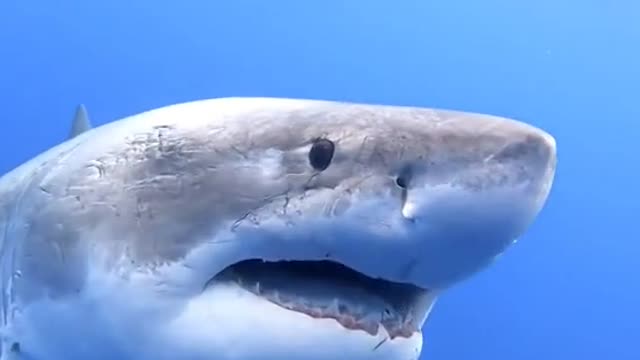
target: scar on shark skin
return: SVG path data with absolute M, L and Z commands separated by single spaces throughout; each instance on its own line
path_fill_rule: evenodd
M 373 351 L 375 351 L 386 342 L 389 338 L 390 337 L 386 337 L 378 343 L 372 350 Z

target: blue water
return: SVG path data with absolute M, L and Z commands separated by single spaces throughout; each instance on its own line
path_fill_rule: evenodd
M 640 159 L 640 3 L 632 0 L 550 0 L 528 1 L 500 0 L 334 0 L 310 1 L 272 0 L 184 1 L 119 0 L 101 1 L 1 0 L 0 5 L 0 174 L 64 139 L 76 104 L 83 101 L 97 125 L 154 107 L 201 98 L 240 95 L 303 97 L 452 108 L 492 113 L 526 120 L 551 132 L 557 138 L 559 157 L 557 180 L 547 207 L 527 235 L 494 266 L 455 288 L 441 299 L 426 326 L 422 359 L 640 359 L 640 222 Z

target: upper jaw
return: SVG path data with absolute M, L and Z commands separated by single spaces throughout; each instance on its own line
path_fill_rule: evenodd
M 525 215 L 514 217 L 514 208 L 502 205 L 515 204 L 505 193 L 480 195 L 465 192 L 449 193 L 429 189 L 427 194 L 410 194 L 410 201 L 416 204 L 416 221 L 407 221 L 396 199 L 358 201 L 359 206 L 351 208 L 337 217 L 309 216 L 293 220 L 293 227 L 280 218 L 264 219 L 259 226 L 244 223 L 237 227 L 224 231 L 215 231 L 215 236 L 192 250 L 185 260 L 185 266 L 195 269 L 201 269 L 200 287 L 216 274 L 231 264 L 250 259 L 262 259 L 268 261 L 293 260 L 331 260 L 345 265 L 368 276 L 397 282 L 410 283 L 422 288 L 433 290 L 444 288 L 480 269 L 506 248 L 523 230 L 528 224 L 520 219 L 535 217 L 536 212 L 526 208 L 528 200 L 515 203 L 525 206 L 519 210 Z M 499 198 L 508 202 L 495 207 L 505 213 L 494 212 L 492 219 L 473 217 L 475 210 L 477 215 L 487 216 L 487 205 Z M 505 219 L 515 219 L 522 223 L 506 225 Z M 479 250 L 472 254 L 466 250 Z M 477 196 L 470 199 L 464 196 Z
M 329 224 L 323 219 L 313 221 L 302 227 L 293 227 L 284 232 L 277 226 L 263 224 L 260 229 L 240 228 L 228 233 L 218 233 L 215 239 L 206 242 L 191 251 L 189 255 L 179 263 L 166 269 L 170 274 L 183 282 L 193 283 L 195 289 L 199 289 L 215 275 L 231 265 L 245 260 L 256 259 L 273 262 L 287 260 L 316 261 L 327 260 L 342 264 L 369 277 L 410 284 L 433 291 L 440 289 L 440 282 L 436 281 L 441 275 L 438 268 L 430 265 L 431 260 L 438 258 L 438 239 L 429 237 L 443 234 L 430 233 L 431 229 L 408 223 L 399 215 L 397 221 L 383 225 L 376 224 L 363 228 L 353 228 L 346 222 L 334 222 Z M 189 279 L 184 278 L 188 274 Z

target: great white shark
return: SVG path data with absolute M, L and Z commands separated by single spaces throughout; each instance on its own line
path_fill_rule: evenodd
M 496 116 L 437 109 L 297 99 L 257 98 L 221 98 L 184 103 L 155 109 L 92 129 L 84 107 L 79 108 L 69 138 L 0 178 L 0 254 L 2 359 L 52 359 L 335 360 L 414 360 L 419 358 L 423 342 L 421 329 L 440 293 L 487 267 L 528 229 L 543 207 L 551 189 L 556 166 L 556 143 L 549 133 L 522 122 Z

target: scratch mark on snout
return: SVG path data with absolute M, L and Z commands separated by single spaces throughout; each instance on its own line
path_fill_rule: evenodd
M 372 350 L 373 351 L 375 351 L 387 341 L 390 338 L 386 337 L 378 343 Z

